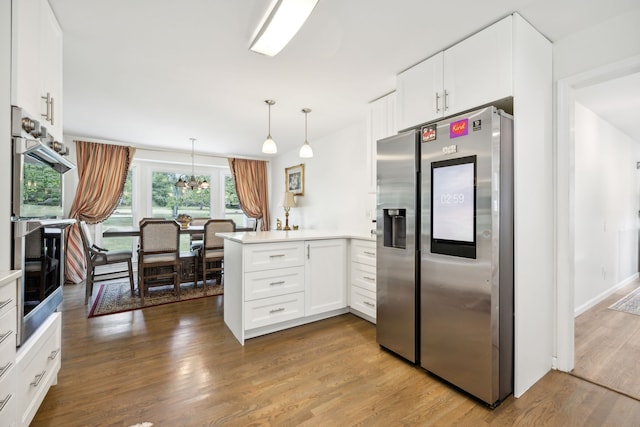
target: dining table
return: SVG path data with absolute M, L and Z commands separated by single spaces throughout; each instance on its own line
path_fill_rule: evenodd
M 110 227 L 105 229 L 102 233 L 104 238 L 111 237 L 135 237 L 140 236 L 140 229 L 136 225 L 131 227 Z M 189 226 L 185 228 L 180 227 L 180 234 L 200 234 L 204 232 L 204 225 L 195 225 L 193 226 Z

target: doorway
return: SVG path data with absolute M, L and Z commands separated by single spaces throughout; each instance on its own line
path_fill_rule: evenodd
M 622 292 L 633 289 L 638 283 L 627 283 L 623 280 L 614 283 L 619 287 L 610 288 L 605 292 L 593 296 L 586 302 L 581 288 L 577 288 L 581 283 L 582 271 L 576 272 L 576 261 L 582 248 L 578 245 L 580 238 L 576 224 L 576 220 L 584 207 L 577 198 L 576 190 L 583 183 L 577 182 L 576 165 L 576 149 L 581 149 L 576 143 L 577 128 L 580 124 L 576 122 L 576 111 L 583 107 L 575 105 L 585 90 L 620 79 L 640 77 L 640 57 L 636 57 L 559 81 L 557 89 L 558 109 L 556 148 L 557 164 L 556 186 L 557 220 L 557 315 L 556 368 L 569 372 L 574 369 L 577 358 L 575 336 L 577 323 L 575 316 L 576 311 L 597 310 L 602 315 L 606 315 L 610 299 L 615 299 L 616 295 L 608 295 L 610 291 Z M 637 216 L 634 221 L 635 235 L 635 256 L 637 261 Z M 605 277 L 612 272 L 603 267 L 597 274 Z M 606 223 L 597 223 L 595 227 L 607 227 Z M 640 100 L 640 91 L 636 91 L 635 98 Z M 634 276 L 629 276 L 627 282 L 632 282 Z M 597 321 L 604 322 L 604 318 L 600 317 Z M 576 307 L 576 299 L 581 306 Z M 621 95 L 616 101 L 621 102 Z M 637 262 L 634 268 L 637 273 Z M 634 138 L 639 144 L 640 139 Z M 640 175 L 639 169 L 635 175 Z M 616 97 L 612 92 L 610 96 Z

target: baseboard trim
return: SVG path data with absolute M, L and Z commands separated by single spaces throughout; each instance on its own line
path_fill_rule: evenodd
M 575 308 L 574 313 L 574 317 L 576 317 L 593 307 L 617 291 L 632 282 L 639 278 L 639 273 L 635 273 L 635 274 L 625 279 L 614 286 L 606 290 L 600 294 L 580 306 Z

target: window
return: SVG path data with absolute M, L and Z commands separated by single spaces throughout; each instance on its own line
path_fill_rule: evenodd
M 125 184 L 124 191 L 120 201 L 117 207 L 110 217 L 105 220 L 102 224 L 102 230 L 111 227 L 133 227 L 134 223 L 133 216 L 133 208 L 132 204 L 133 198 L 132 171 L 129 170 Z M 131 250 L 132 246 L 132 237 L 111 237 L 105 239 L 104 245 L 110 250 L 118 250 L 122 249 Z M 101 236 L 101 231 L 96 234 Z
M 234 182 L 231 174 L 227 172 L 224 175 L 224 217 L 233 220 L 238 228 L 245 228 L 243 227 L 253 228 L 255 223 L 255 219 L 247 217 L 240 206 Z

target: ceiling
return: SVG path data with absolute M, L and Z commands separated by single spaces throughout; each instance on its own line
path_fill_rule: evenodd
M 271 133 L 281 153 L 300 147 L 304 139 L 304 106 L 313 109 L 308 118 L 308 139 L 316 151 L 315 141 L 365 117 L 368 102 L 394 90 L 396 74 L 513 12 L 517 11 L 552 42 L 570 34 L 637 7 L 637 0 L 464 0 L 454 1 L 400 0 L 321 0 L 306 23 L 286 48 L 275 57 L 266 57 L 247 50 L 254 32 L 271 0 L 49 0 L 64 32 L 64 134 L 125 143 L 144 148 L 191 151 L 190 138 L 196 138 L 196 153 L 269 159 L 260 150 L 267 133 L 268 109 L 263 100 L 273 99 Z

